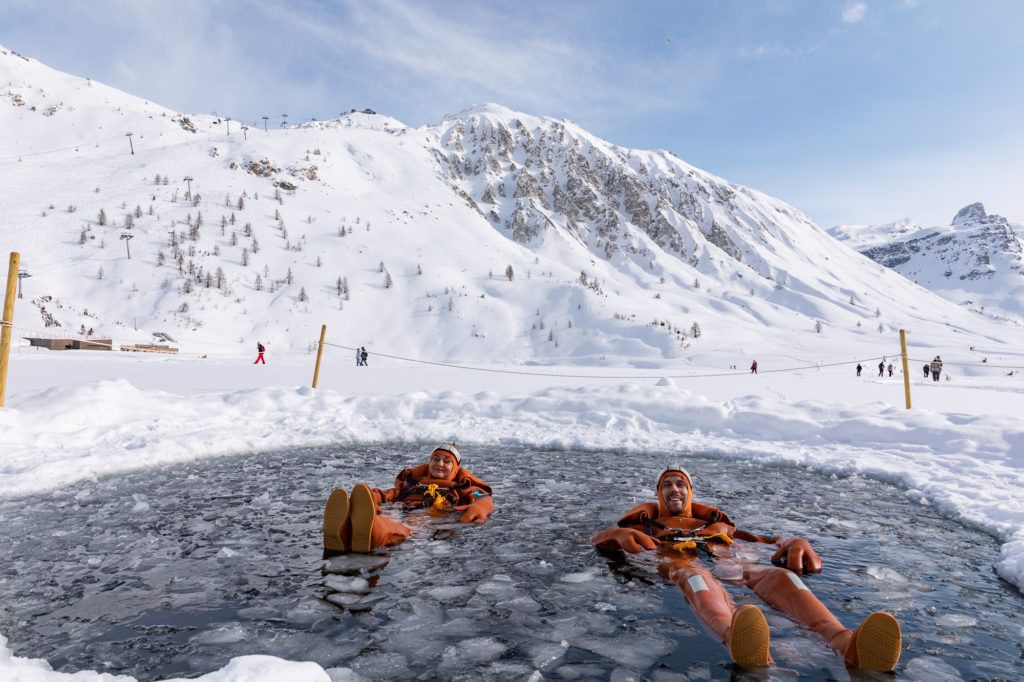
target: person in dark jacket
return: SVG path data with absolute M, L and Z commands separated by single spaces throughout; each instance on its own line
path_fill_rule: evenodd
M 881 361 L 878 366 L 878 376 L 883 378 L 884 374 L 885 365 L 884 361 Z
M 265 348 L 263 344 L 258 341 L 257 346 L 258 356 L 254 363 L 255 364 L 259 363 L 266 364 L 264 357 Z
M 858 363 L 856 367 L 856 376 L 861 376 L 862 369 L 863 369 L 860 363 Z
M 368 358 L 368 354 L 365 348 L 366 347 L 362 347 L 360 353 L 360 358 L 362 366 L 368 366 L 367 360 Z
M 934 381 L 939 381 L 943 364 L 941 360 L 940 356 L 936 355 L 934 360 L 930 364 L 930 368 L 933 380 Z
M 698 554 L 699 549 L 712 557 L 731 554 L 729 547 L 736 540 L 774 545 L 778 548 L 771 560 L 783 562 L 788 568 L 743 563 L 741 583 L 777 609 L 826 639 L 843 656 L 846 667 L 890 672 L 899 660 L 902 639 L 898 622 L 888 612 L 871 613 L 853 633 L 846 628 L 796 575 L 802 571 L 821 572 L 821 559 L 805 539 L 762 536 L 739 529 L 725 513 L 713 507 L 694 502 L 690 475 L 680 465 L 671 465 L 658 477 L 657 501 L 636 505 L 612 528 L 596 533 L 590 541 L 602 551 L 638 553 L 656 549 L 663 558 L 658 572 L 677 584 L 701 620 L 724 642 L 734 662 L 741 667 L 769 666 L 769 625 L 758 606 L 750 604 L 739 607 Z

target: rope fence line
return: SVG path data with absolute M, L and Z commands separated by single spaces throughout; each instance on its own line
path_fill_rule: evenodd
M 374 352 L 373 356 L 420 364 L 483 372 L 532 376 L 596 379 L 637 379 L 666 378 L 679 379 L 712 378 L 730 376 L 742 376 L 748 374 L 749 370 L 741 370 L 718 373 L 678 375 L 654 374 L 638 375 L 586 375 L 499 369 L 424 360 L 378 352 Z M 842 361 L 776 369 L 758 370 L 758 374 L 779 373 L 872 362 L 877 356 Z M 971 367 L 1024 370 L 1024 366 L 1009 366 L 984 363 L 947 363 L 943 364 Z M 357 347 L 343 345 L 324 341 L 323 345 L 356 352 Z M 908 357 L 908 361 L 929 363 L 931 362 Z M 900 358 L 901 354 L 897 352 L 884 357 Z
M 650 374 L 603 375 L 581 374 L 568 374 L 552 372 L 537 372 L 492 368 L 424 360 L 374 351 L 373 356 L 418 364 L 490 373 L 583 379 L 643 379 L 660 378 L 683 379 L 712 378 L 748 375 L 750 370 L 739 370 L 715 373 L 676 375 L 660 373 Z M 757 374 L 781 373 L 873 362 L 877 355 L 869 358 L 857 358 L 849 360 L 773 369 L 759 369 Z M 177 351 L 173 353 L 155 349 L 133 348 L 132 352 L 148 353 L 206 358 L 212 356 L 235 357 L 238 353 L 202 353 Z M 1024 370 L 1024 366 L 942 361 L 944 366 L 969 367 L 999 369 Z M 43 337 L 65 338 L 54 333 L 23 327 L 0 319 L 0 327 L 7 327 Z M 130 344 L 76 339 L 82 345 L 113 350 L 117 347 Z M 355 352 L 358 348 L 324 341 L 323 345 Z M 908 362 L 930 364 L 931 360 L 908 357 Z M 901 358 L 901 353 L 883 354 L 887 358 Z M 67 334 L 66 338 L 75 338 L 76 334 Z M 319 341 L 310 343 L 315 347 Z

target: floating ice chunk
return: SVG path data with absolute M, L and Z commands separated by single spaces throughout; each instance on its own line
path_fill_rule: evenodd
M 363 677 L 363 676 L 348 668 L 331 668 L 326 670 L 331 682 L 368 682 L 369 678 Z
M 963 678 L 954 668 L 938 658 L 927 656 L 922 656 L 911 659 L 902 672 L 901 678 L 910 682 L 962 682 Z
M 529 654 L 533 665 L 539 670 L 543 670 L 561 663 L 569 646 L 567 641 L 563 640 L 558 643 L 541 643 L 536 645 L 531 648 Z
M 977 618 L 964 614 L 949 613 L 941 615 L 939 618 L 941 622 L 951 627 L 960 628 L 973 627 L 977 625 Z
M 579 573 L 569 573 L 563 576 L 559 579 L 561 582 L 572 583 L 581 583 L 589 581 L 593 579 L 597 572 L 597 569 L 592 568 Z
M 373 679 L 406 679 L 409 675 L 409 666 L 407 657 L 403 654 L 387 653 L 365 654 L 352 661 L 351 665 L 355 672 L 369 677 Z
M 908 582 L 907 578 L 890 568 L 882 566 L 871 565 L 867 567 L 866 572 L 870 575 L 878 580 L 886 581 L 897 585 L 901 585 Z
M 637 672 L 621 668 L 615 668 L 609 677 L 609 682 L 640 682 L 641 677 Z
M 655 637 L 632 634 L 625 634 L 620 636 L 610 637 L 602 637 L 586 636 L 578 638 L 572 642 L 575 646 L 615 661 L 620 664 L 628 667 L 644 669 L 650 666 L 659 658 L 673 651 L 676 647 L 675 643 Z
M 445 647 L 441 660 L 441 669 L 453 669 L 464 665 L 468 663 L 477 665 L 496 660 L 507 650 L 507 646 L 492 637 L 476 637 L 463 640 L 456 645 Z
M 325 596 L 325 599 L 330 602 L 340 606 L 347 606 L 359 602 L 363 599 L 363 595 L 340 592 L 335 592 Z
M 366 579 L 359 577 L 348 577 L 330 574 L 323 579 L 324 586 L 335 592 L 339 592 L 357 594 L 366 594 L 370 592 L 370 585 Z
M 202 644 L 211 645 L 222 645 L 235 644 L 246 640 L 249 636 L 248 630 L 239 623 L 235 622 L 222 625 L 215 628 L 198 633 L 191 638 L 192 641 Z
M 218 552 L 216 556 L 220 558 L 232 558 L 238 556 L 238 552 L 228 547 L 222 547 Z
M 334 557 L 324 562 L 322 570 L 328 573 L 357 573 L 361 571 L 370 571 L 385 566 L 390 560 L 388 557 L 363 554 L 347 554 Z
M 255 497 L 254 497 L 250 503 L 251 506 L 262 507 L 269 506 L 271 502 L 271 498 L 269 492 L 265 492 L 260 495 Z
M 428 589 L 426 592 L 429 596 L 440 601 L 445 601 L 464 596 L 470 592 L 472 588 L 468 586 L 438 586 Z

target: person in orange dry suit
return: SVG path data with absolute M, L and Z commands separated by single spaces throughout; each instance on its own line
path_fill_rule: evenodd
M 325 507 L 323 519 L 323 538 L 325 550 L 333 551 L 368 552 L 375 548 L 402 542 L 412 531 L 403 524 L 380 515 L 380 504 L 388 502 L 400 502 L 408 507 L 428 507 L 432 509 L 461 511 L 460 522 L 484 524 L 494 509 L 490 487 L 461 466 L 461 453 L 454 442 L 445 442 L 435 448 L 427 463 L 402 470 L 396 478 L 394 487 L 386 490 L 371 488 L 365 483 L 356 484 L 350 496 L 347 491 L 339 488 L 332 492 Z
M 661 548 L 670 557 L 662 563 L 660 571 L 679 586 L 697 614 L 727 647 L 734 662 L 741 667 L 769 666 L 769 629 L 762 611 L 755 605 L 737 607 L 723 586 L 697 558 L 696 549 L 704 549 L 709 556 L 733 543 L 733 539 L 777 545 L 772 561 L 784 562 L 787 567 L 744 565 L 741 581 L 766 602 L 822 636 L 843 656 L 847 667 L 886 671 L 893 670 L 899 657 L 901 645 L 900 625 L 889 613 L 874 612 L 852 633 L 815 597 L 797 575 L 800 571 L 821 572 L 821 559 L 805 539 L 761 536 L 738 529 L 727 515 L 714 507 L 693 502 L 691 478 L 682 467 L 672 465 L 658 479 L 658 502 L 641 504 L 629 511 L 618 523 L 618 527 L 599 532 L 590 539 L 600 549 L 622 550 L 632 553 Z

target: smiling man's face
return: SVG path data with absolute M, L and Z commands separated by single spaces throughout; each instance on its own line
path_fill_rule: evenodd
M 677 475 L 668 475 L 661 481 L 660 493 L 670 513 L 675 514 L 683 514 L 686 502 L 689 492 L 689 487 L 684 477 Z

